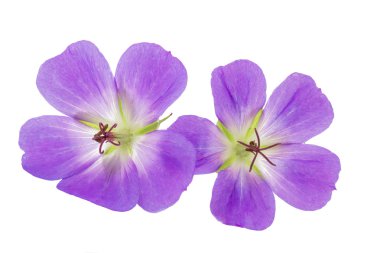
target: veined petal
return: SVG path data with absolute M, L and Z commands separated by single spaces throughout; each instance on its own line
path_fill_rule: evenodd
M 274 196 L 271 189 L 263 179 L 254 172 L 248 172 L 248 167 L 238 168 L 231 167 L 218 173 L 218 176 L 213 189 L 211 204 L 211 211 L 216 218 L 224 224 L 237 226 L 255 230 L 262 230 L 270 226 L 273 221 L 275 213 L 275 203 Z
M 172 131 L 167 130 L 165 131 L 155 131 L 141 137 L 134 145 L 133 161 L 136 165 L 138 173 L 140 185 L 140 196 L 138 204 L 147 211 L 152 212 L 157 212 L 167 208 L 174 204 L 180 197 L 192 180 L 195 162 L 195 152 L 191 143 L 184 137 Z
M 339 159 L 335 154 L 324 148 L 312 145 L 302 144 L 290 144 L 286 145 L 280 145 L 275 148 L 267 150 L 266 154 L 276 166 L 272 166 L 265 161 L 258 165 L 263 176 L 276 194 L 286 202 L 295 207 L 304 210 L 314 210 L 322 208 L 330 200 L 333 190 L 335 190 L 335 184 L 338 179 L 340 168 L 340 163 Z
M 159 117 L 181 94 L 185 88 L 187 80 L 187 73 L 182 63 L 159 45 L 148 43 L 140 43 L 131 46 L 122 56 L 117 67 L 116 74 L 116 82 L 122 101 L 123 111 L 128 122 L 141 122 L 141 126 L 143 126 L 156 121 Z
M 218 118 L 232 133 L 245 133 L 257 113 L 264 105 L 266 97 L 266 82 L 262 70 L 254 63 L 247 60 L 237 60 L 225 66 L 219 67 L 214 70 L 212 74 L 212 78 L 211 82 L 214 99 L 215 111 Z
M 311 77 L 298 73 L 294 73 L 287 78 L 279 87 L 277 87 L 269 99 L 265 108 L 258 126 L 258 130 L 262 139 L 265 139 L 268 143 L 302 143 L 323 131 L 331 124 L 333 117 L 333 110 L 329 101 L 327 98 L 316 85 L 314 81 Z
M 113 76 L 108 64 L 104 57 L 99 51 L 95 45 L 87 41 L 81 41 L 72 44 L 61 54 L 47 61 L 41 65 L 37 78 L 37 84 L 38 88 L 47 101 L 58 110 L 67 115 L 80 120 L 97 123 L 105 119 L 109 120 L 114 118 L 118 111 L 117 96 Z
M 168 129 L 179 133 L 186 137 L 194 146 L 196 153 L 196 157 L 195 174 L 202 174 L 215 172 L 223 163 L 223 154 L 227 148 L 223 141 L 224 137 L 213 123 L 207 119 L 190 115 L 180 117 Z
M 22 158 L 22 165 L 25 170 L 37 177 L 50 180 L 55 180 L 70 176 L 79 172 L 87 168 L 99 157 L 98 148 L 98 143 L 92 140 L 95 130 L 92 129 L 68 117 L 58 116 L 44 116 L 31 119 L 24 124 L 20 130 L 19 143 L 21 148 L 25 153 Z
M 57 185 L 57 188 L 65 192 L 115 211 L 127 211 L 133 208 L 138 203 L 139 193 L 138 178 L 136 168 L 132 160 L 128 157 L 118 151 L 114 151 L 116 152 L 110 155 L 105 155 L 100 159 L 96 161 L 93 165 L 81 173 L 64 179 Z

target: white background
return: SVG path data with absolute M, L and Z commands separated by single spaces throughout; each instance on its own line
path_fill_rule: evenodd
M 186 1 L 103 1 L 16 1 L 0 2 L 0 101 L 1 105 L 0 232 L 0 252 L 114 253 L 129 252 L 343 252 L 379 252 L 380 202 L 379 192 L 380 172 L 379 160 L 380 140 L 379 136 L 380 86 L 380 9 L 375 1 L 263 1 L 259 3 L 252 1 Z M 276 198 L 277 209 L 275 221 L 271 227 L 261 232 L 223 225 L 214 218 L 209 210 L 212 187 L 217 174 L 197 176 L 176 205 L 160 213 L 150 214 L 137 207 L 129 212 L 119 214 L 63 193 L 55 188 L 56 183 L 38 179 L 23 171 L 20 161 L 22 153 L 18 146 L 18 131 L 22 124 L 31 117 L 59 113 L 45 101 L 36 88 L 35 81 L 39 66 L 46 60 L 62 52 L 69 44 L 82 39 L 93 41 L 103 53 L 114 71 L 120 56 L 131 44 L 146 41 L 160 44 L 183 62 L 188 72 L 188 85 L 183 95 L 167 110 L 175 114 L 162 128 L 167 128 L 181 114 L 196 114 L 216 121 L 210 87 L 210 73 L 216 67 L 244 57 L 260 65 L 266 75 L 269 95 L 274 88 L 292 72 L 299 72 L 311 75 L 332 103 L 335 111 L 335 118 L 331 128 L 309 142 L 324 146 L 339 155 L 343 169 L 331 202 L 321 210 L 313 212 L 301 212 Z

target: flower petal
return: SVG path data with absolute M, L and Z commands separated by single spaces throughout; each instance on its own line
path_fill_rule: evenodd
M 157 212 L 167 208 L 174 204 L 180 197 L 192 180 L 195 162 L 195 152 L 190 142 L 184 137 L 174 132 L 166 130 L 167 131 L 155 131 L 141 137 L 134 146 L 134 152 L 133 159 L 138 171 L 140 186 L 140 194 L 139 205 L 148 212 Z
M 114 151 L 118 153 L 105 155 L 97 161 L 89 168 L 81 173 L 64 179 L 57 185 L 57 188 L 65 192 L 115 211 L 127 211 L 131 209 L 137 204 L 139 196 L 138 178 L 136 168 L 132 161 L 129 157 L 123 155 L 118 151 Z
M 190 115 L 182 116 L 177 119 L 177 121 L 172 124 L 169 129 L 176 132 L 181 134 L 187 138 L 193 145 L 195 149 L 196 153 L 196 157 L 195 174 L 203 174 L 215 172 L 223 163 L 223 153 L 226 149 L 226 146 L 223 142 L 224 137 L 213 123 L 207 119 Z
M 273 221 L 275 213 L 275 202 L 273 194 L 267 183 L 254 172 L 248 172 L 248 167 L 238 168 L 231 167 L 218 173 L 218 176 L 213 189 L 211 204 L 211 211 L 216 218 L 224 224 L 237 226 L 255 230 L 262 230 L 270 226 Z
M 161 114 L 179 97 L 184 90 L 187 82 L 187 73 L 182 63 L 159 45 L 148 43 L 140 43 L 131 46 L 122 56 L 117 67 L 116 74 L 116 81 L 119 92 L 122 97 L 123 106 L 123 110 L 128 121 L 135 122 L 141 122 L 141 125 L 145 125 L 158 119 Z
M 31 119 L 24 124 L 20 131 L 19 142 L 20 148 L 26 152 L 22 158 L 22 165 L 25 170 L 37 177 L 50 180 L 57 180 L 77 173 L 87 168 L 99 157 L 98 148 L 98 143 L 91 140 L 94 134 L 94 130 L 68 117 L 58 116 L 44 116 Z
M 291 144 L 287 145 L 281 145 L 276 148 L 267 150 L 267 155 L 276 166 L 272 166 L 266 163 L 264 170 L 261 170 L 262 166 L 259 166 L 263 176 L 276 194 L 285 201 L 295 207 L 304 210 L 314 210 L 322 208 L 331 198 L 332 192 L 335 188 L 335 183 L 337 182 L 340 169 L 340 162 L 338 157 L 328 150 L 318 146 L 303 144 Z
M 316 85 L 314 81 L 311 77 L 298 73 L 294 73 L 287 78 L 279 87 L 277 87 L 269 99 L 267 104 L 263 112 L 261 120 L 258 125 L 258 129 L 261 137 L 271 143 L 302 143 L 323 131 L 331 124 L 333 117 L 333 110 L 329 101 L 327 98 Z
M 266 97 L 266 85 L 265 78 L 261 69 L 254 63 L 247 60 L 239 60 L 215 69 L 212 74 L 212 78 L 211 82 L 214 99 L 214 104 L 217 117 L 232 133 L 242 133 L 246 131 L 257 113 L 264 105 Z
M 40 68 L 37 79 L 37 85 L 41 93 L 50 104 L 63 113 L 77 119 L 97 123 L 105 119 L 113 119 L 117 112 L 117 96 L 113 76 L 108 64 L 104 57 L 99 51 L 93 43 L 86 41 L 81 41 L 71 45 L 61 54 L 43 63 Z

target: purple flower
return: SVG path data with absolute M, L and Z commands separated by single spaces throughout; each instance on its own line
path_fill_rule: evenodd
M 158 45 L 146 43 L 135 44 L 124 53 L 120 60 L 114 77 L 107 62 L 95 45 L 85 40 L 71 45 L 61 54 L 45 62 L 40 68 L 37 79 L 38 88 L 47 101 L 58 110 L 69 116 L 43 116 L 29 120 L 21 128 L 19 142 L 20 146 L 25 152 L 22 159 L 22 167 L 34 176 L 49 180 L 61 180 L 57 186 L 60 190 L 116 211 L 128 211 L 137 204 L 149 212 L 157 212 L 174 204 L 192 180 L 195 161 L 195 153 L 191 143 L 179 134 L 169 130 L 163 131 L 156 130 L 162 121 L 157 118 L 184 92 L 187 80 L 186 70 L 180 61 Z
M 275 90 L 263 109 L 266 98 L 266 82 L 261 69 L 255 64 L 246 60 L 239 60 L 222 67 L 215 68 L 211 80 L 216 114 L 219 120 L 217 127 L 207 119 L 191 116 L 182 116 L 169 128 L 186 136 L 196 148 L 196 175 L 218 171 L 218 176 L 214 185 L 211 203 L 211 211 L 218 220 L 226 224 L 257 230 L 265 229 L 272 224 L 275 213 L 275 202 L 273 192 L 282 199 L 294 207 L 304 210 L 315 210 L 321 208 L 329 201 L 340 170 L 339 158 L 327 149 L 317 146 L 302 143 L 325 130 L 331 124 L 333 117 L 333 110 L 329 101 L 309 76 L 297 73 L 292 74 Z

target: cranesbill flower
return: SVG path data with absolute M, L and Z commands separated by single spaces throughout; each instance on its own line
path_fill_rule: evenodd
M 247 60 L 238 60 L 225 66 L 216 68 L 213 72 L 211 81 L 216 114 L 219 120 L 216 127 L 210 120 L 193 116 L 182 116 L 170 128 L 184 135 L 194 144 L 196 151 L 196 174 L 219 172 L 212 191 L 211 211 L 218 220 L 226 224 L 257 230 L 265 229 L 272 224 L 275 213 L 275 202 L 273 192 L 282 199 L 294 207 L 304 210 L 315 210 L 321 208 L 329 201 L 340 171 L 339 158 L 327 149 L 317 146 L 302 143 L 328 128 L 333 119 L 333 110 L 329 101 L 309 76 L 297 73 L 290 75 L 273 93 L 263 109 L 266 98 L 266 82 L 261 69 L 255 64 Z
M 121 57 L 114 77 L 107 62 L 95 45 L 85 40 L 71 45 L 61 54 L 45 62 L 40 68 L 37 79 L 38 89 L 48 102 L 57 109 L 68 116 L 41 116 L 27 121 L 21 128 L 19 142 L 20 146 L 25 152 L 22 159 L 22 167 L 34 176 L 49 180 L 61 180 L 57 186 L 60 190 L 116 211 L 126 211 L 138 204 L 147 211 L 156 212 L 164 209 L 175 203 L 191 181 L 194 169 L 195 155 L 192 144 L 179 134 L 172 131 L 162 131 L 156 130 L 163 120 L 158 120 L 161 114 L 178 98 L 185 88 L 187 80 L 187 73 L 181 62 L 158 45 L 147 43 L 134 44 Z

